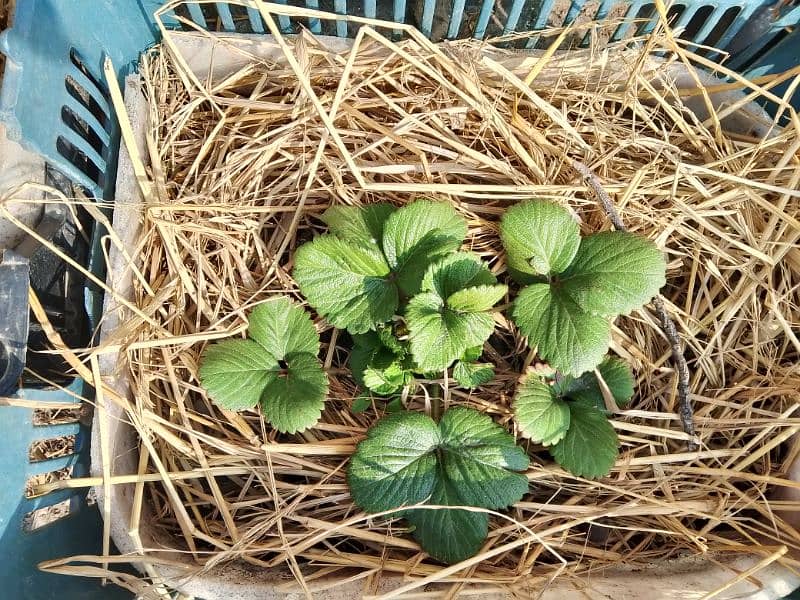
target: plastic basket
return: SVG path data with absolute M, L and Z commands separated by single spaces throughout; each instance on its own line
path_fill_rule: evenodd
M 0 35 L 0 51 L 8 57 L 0 99 L 0 117 L 11 135 L 97 199 L 112 201 L 120 135 L 103 81 L 102 63 L 109 56 L 117 68 L 120 80 L 133 69 L 141 52 L 157 41 L 157 33 L 150 16 L 162 2 L 155 0 L 18 0 L 13 28 Z M 24 498 L 25 480 L 38 473 L 73 465 L 75 477 L 88 474 L 88 429 L 81 424 L 34 428 L 27 408 L 7 408 L 0 412 L 0 470 L 7 479 L 0 490 L 0 546 L 5 557 L 0 571 L 3 598 L 39 600 L 44 599 L 113 598 L 115 593 L 108 589 L 91 592 L 83 581 L 36 572 L 36 563 L 49 557 L 98 552 L 99 518 L 96 511 L 85 510 L 83 493 L 64 491 L 33 499 Z M 565 4 L 555 0 L 396 0 L 380 3 L 376 0 L 309 0 L 292 3 L 335 13 L 413 23 L 432 39 L 467 37 L 483 38 L 565 24 L 581 19 L 603 19 L 618 2 L 603 0 L 590 11 L 585 0 L 573 0 Z M 798 64 L 798 34 L 786 30 L 800 22 L 800 8 L 761 0 L 682 0 L 669 7 L 674 27 L 685 30 L 683 36 L 695 43 L 732 50 L 731 64 L 744 73 L 759 75 L 789 68 Z M 260 34 L 267 30 L 257 10 L 243 2 L 207 2 L 188 5 L 166 21 L 171 27 Z M 637 0 L 625 4 L 624 18 L 611 37 L 619 40 L 632 33 L 647 33 L 653 29 L 658 19 L 653 2 Z M 34 464 L 27 462 L 28 447 L 34 440 L 76 433 L 75 455 Z M 34 534 L 23 534 L 21 520 L 26 513 L 68 498 L 73 504 L 70 517 Z M 46 403 L 74 404 L 91 392 L 80 379 L 64 390 L 20 388 L 14 397 Z M 281 16 L 279 24 L 286 34 L 305 26 L 315 33 L 351 37 L 356 33 L 344 20 L 327 25 L 314 18 L 300 21 Z M 87 310 L 96 325 L 101 299 L 87 288 Z M 100 253 L 96 250 L 90 267 L 102 277 Z M 532 38 L 521 45 L 530 48 L 538 42 Z

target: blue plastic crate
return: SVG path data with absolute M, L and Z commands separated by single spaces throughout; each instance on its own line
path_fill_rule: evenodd
M 0 99 L 0 118 L 12 135 L 95 198 L 112 202 L 120 135 L 102 76 L 102 61 L 109 56 L 119 71 L 119 81 L 134 69 L 141 52 L 158 40 L 151 13 L 163 3 L 158 0 L 18 0 L 12 28 L 0 35 L 0 52 L 8 56 Z M 0 488 L 0 545 L 5 559 L 0 562 L 1 597 L 24 600 L 113 598 L 118 592 L 92 587 L 76 579 L 40 574 L 35 563 L 46 558 L 99 551 L 99 514 L 85 507 L 84 492 L 63 492 L 32 499 L 24 498 L 25 480 L 37 473 L 72 465 L 74 477 L 88 474 L 88 429 L 81 425 L 33 427 L 30 409 L 4 408 L 0 413 L 0 473 L 5 476 L 5 485 Z M 340 14 L 414 23 L 432 39 L 468 37 L 483 38 L 567 24 L 580 17 L 606 18 L 617 0 L 604 0 L 588 15 L 587 0 L 573 0 L 563 18 L 556 19 L 557 0 L 297 0 L 288 3 Z M 731 65 L 745 74 L 760 75 L 794 67 L 800 59 L 800 32 L 788 31 L 800 21 L 800 8 L 767 0 L 678 0 L 668 9 L 674 26 L 684 30 L 684 37 L 696 43 L 732 50 Z M 212 31 L 263 33 L 267 30 L 258 11 L 244 2 L 184 3 L 166 18 L 170 27 L 187 27 L 186 20 Z M 611 37 L 619 40 L 631 33 L 645 34 L 655 27 L 658 16 L 651 0 L 628 1 L 624 20 Z M 72 456 L 30 465 L 26 457 L 32 441 L 66 434 L 77 434 L 76 452 Z M 20 521 L 27 512 L 69 498 L 74 508 L 72 516 L 33 534 L 23 534 Z M 69 384 L 70 394 L 52 389 L 19 388 L 15 397 L 45 402 L 75 403 L 92 392 L 80 379 Z M 355 35 L 354 26 L 343 21 L 299 20 L 280 16 L 279 25 L 286 34 L 307 26 L 314 33 L 345 37 Z M 97 324 L 100 296 L 86 289 L 87 312 Z M 97 259 L 90 266 L 102 277 L 101 260 Z M 535 38 L 521 44 L 532 48 Z

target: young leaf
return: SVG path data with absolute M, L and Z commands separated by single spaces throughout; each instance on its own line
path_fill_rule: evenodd
M 376 324 L 390 320 L 398 306 L 399 299 L 396 285 L 388 279 L 389 268 L 380 249 L 342 240 L 332 235 L 322 235 L 300 247 L 295 254 L 295 264 L 293 275 L 301 291 L 311 305 L 334 326 L 347 329 L 352 333 L 362 333 L 374 328 Z
M 577 375 L 593 368 L 600 362 L 610 343 L 610 324 L 607 318 L 586 313 L 567 295 L 559 289 L 548 284 L 533 284 L 523 289 L 517 297 L 512 315 L 515 322 L 523 334 L 528 337 L 531 346 L 536 346 L 541 357 L 549 362 L 551 366 L 567 374 Z
M 489 270 L 488 266 L 476 255 L 464 252 L 458 252 L 449 255 L 432 264 L 427 270 L 423 279 L 421 289 L 426 292 L 434 292 L 445 300 L 460 290 L 477 286 L 490 286 L 496 284 L 496 278 Z
M 367 366 L 363 372 L 363 381 L 365 386 L 375 393 L 381 395 L 391 394 L 401 388 L 405 383 L 408 372 L 398 360 L 394 354 L 387 349 L 383 348 L 375 353 Z
M 406 322 L 410 333 L 409 338 L 412 354 L 419 368 L 424 372 L 433 372 L 445 370 L 470 347 L 483 344 L 494 330 L 494 321 L 492 315 L 484 312 L 472 313 L 459 313 L 444 306 L 444 301 L 435 293 L 427 292 L 413 296 L 406 309 Z
M 397 275 L 397 282 L 404 294 L 411 296 L 419 291 L 422 278 L 429 265 L 438 258 L 457 249 L 462 244 L 467 232 L 466 222 L 450 204 L 442 202 L 416 201 L 394 212 L 386 221 L 383 234 L 383 250 L 390 266 Z
M 199 379 L 212 401 L 222 407 L 231 410 L 244 410 L 254 408 L 259 402 L 262 393 L 267 384 L 275 379 L 279 366 L 276 358 L 265 351 L 263 347 L 251 340 L 225 340 L 208 346 L 203 354 L 199 371 Z
M 597 478 L 608 474 L 618 455 L 618 436 L 604 413 L 596 408 L 595 403 L 573 401 L 568 403 L 570 411 L 570 427 L 562 440 L 550 448 L 550 452 L 560 465 L 576 476 L 590 478 Z
M 506 295 L 508 288 L 504 285 L 496 284 L 494 285 L 482 285 L 459 290 L 450 295 L 447 299 L 447 304 L 449 308 L 456 311 L 470 313 L 486 311 L 490 310 L 494 305 Z
M 516 446 L 512 437 L 489 417 L 471 409 L 459 407 L 446 411 L 438 427 L 429 417 L 418 413 L 404 412 L 384 418 L 368 431 L 367 438 L 358 445 L 350 463 L 348 481 L 354 502 L 364 510 L 378 512 L 422 502 L 447 506 L 462 506 L 498 509 L 517 502 L 527 490 L 527 477 L 512 471 L 522 471 L 528 467 L 529 461 L 524 451 Z M 453 562 L 468 557 L 479 549 L 478 533 L 485 537 L 487 519 L 471 517 L 468 511 L 453 509 L 435 511 L 410 509 L 402 512 L 416 528 L 414 534 L 426 551 L 439 560 Z
M 478 345 L 467 349 L 461 357 L 460 360 L 463 362 L 470 362 L 477 361 L 483 353 L 483 345 Z
M 395 335 L 391 326 L 387 325 L 385 326 L 379 326 L 377 329 L 377 333 L 381 344 L 396 355 L 399 360 L 405 357 L 408 352 L 407 344 L 400 341 Z
M 248 336 L 259 344 L 278 361 L 293 353 L 306 353 L 316 356 L 319 352 L 320 345 L 319 338 L 313 323 L 307 312 L 286 297 L 278 297 L 255 307 L 249 316 Z
M 493 366 L 489 364 L 484 364 L 460 361 L 456 362 L 453 368 L 453 377 L 461 387 L 472 389 L 476 388 L 492 380 L 495 374 Z
M 431 494 L 436 480 L 436 458 L 435 449 L 441 444 L 441 435 L 434 421 L 424 414 L 413 412 L 402 412 L 383 418 L 368 430 L 366 439 L 359 443 L 350 461 L 347 478 L 352 498 L 357 505 L 368 512 L 378 512 L 421 502 Z
M 599 315 L 610 316 L 626 314 L 650 301 L 665 283 L 665 258 L 654 242 L 627 232 L 613 231 L 599 233 L 583 238 L 573 261 L 560 278 L 563 290 L 585 311 Z
M 618 406 L 623 408 L 634 394 L 634 378 L 629 366 L 623 360 L 607 357 L 597 367 Z M 594 372 L 587 372 L 576 378 L 567 375 L 562 382 L 555 387 L 558 394 L 573 400 L 593 403 L 599 410 L 606 411 L 606 407 L 598 380 Z
M 361 386 L 366 387 L 363 378 L 363 374 L 373 357 L 382 347 L 380 340 L 376 332 L 372 331 L 363 334 L 358 334 L 352 335 L 353 344 L 348 363 L 355 381 Z
M 521 434 L 534 442 L 549 446 L 558 442 L 564 438 L 570 426 L 570 411 L 567 403 L 557 397 L 555 391 L 552 387 L 535 376 L 527 376 L 518 386 L 513 407 L 515 419 L 520 429 Z
M 391 204 L 378 203 L 359 207 L 353 206 L 334 206 L 328 209 L 322 214 L 321 219 L 329 228 L 330 232 L 345 240 L 370 245 L 380 245 L 382 238 L 385 221 L 396 210 Z
M 268 382 L 261 396 L 261 407 L 265 417 L 277 430 L 286 433 L 293 433 L 310 428 L 318 421 L 324 406 L 324 400 L 328 390 L 328 379 L 317 357 L 308 353 L 289 354 L 284 358 L 288 368 Z
M 530 283 L 533 276 L 556 274 L 565 270 L 570 264 L 578 249 L 580 243 L 579 226 L 570 213 L 555 203 L 540 201 L 529 201 L 520 203 L 508 209 L 501 219 L 500 232 L 502 242 L 507 254 L 509 271 L 516 280 L 520 275 L 523 283 Z

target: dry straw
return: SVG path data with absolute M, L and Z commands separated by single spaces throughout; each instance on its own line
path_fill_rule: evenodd
M 174 537 L 174 547 L 207 567 L 235 559 L 260 567 L 283 565 L 307 592 L 361 577 L 368 593 L 385 572 L 408 577 L 400 593 L 421 593 L 426 583 L 439 582 L 445 595 L 498 587 L 527 598 L 555 577 L 577 577 L 612 565 L 648 563 L 708 552 L 759 554 L 759 569 L 800 549 L 800 537 L 786 521 L 800 509 L 800 503 L 773 499 L 775 490 L 800 487 L 787 479 L 787 467 L 798 455 L 800 249 L 800 123 L 790 105 L 771 94 L 772 79 L 753 84 L 719 66 L 714 68 L 732 81 L 714 89 L 678 89 L 653 57 L 660 51 L 692 68 L 706 60 L 683 47 L 662 27 L 644 43 L 540 54 L 537 60 L 471 40 L 435 46 L 410 28 L 401 42 L 373 21 L 360 29 L 350 52 L 335 52 L 311 34 L 282 37 L 276 25 L 279 14 L 304 19 L 325 14 L 256 2 L 272 34 L 273 61 L 249 56 L 233 73 L 199 78 L 189 70 L 172 33 L 141 65 L 149 109 L 147 170 L 139 173 L 146 201 L 142 237 L 130 252 L 139 266 L 133 277 L 137 311 L 96 354 L 124 349 L 134 396 L 130 401 L 107 391 L 97 397 L 122 405 L 141 438 L 140 472 L 49 486 L 136 483 L 137 506 L 151 506 L 155 527 Z M 530 493 L 504 516 L 493 516 L 490 536 L 478 557 L 446 569 L 422 555 L 398 519 L 364 516 L 350 501 L 344 476 L 348 455 L 382 412 L 381 402 L 361 415 L 349 409 L 358 391 L 346 368 L 348 337 L 317 318 L 332 386 L 320 425 L 297 436 L 278 435 L 255 410 L 236 415 L 213 406 L 197 382 L 198 359 L 210 338 L 241 334 L 250 308 L 273 295 L 288 294 L 302 302 L 291 274 L 293 250 L 324 228 L 318 217 L 330 205 L 387 201 L 402 205 L 422 195 L 452 203 L 470 224 L 466 245 L 506 276 L 496 223 L 505 207 L 530 196 L 558 200 L 576 212 L 585 234 L 612 226 L 572 161 L 590 166 L 630 230 L 655 240 L 669 259 L 664 301 L 685 346 L 699 451 L 688 452 L 678 413 L 677 379 L 670 346 L 650 306 L 616 322 L 612 350 L 630 362 L 637 376 L 636 399 L 613 420 L 622 442 L 620 459 L 609 476 L 597 482 L 576 478 L 554 465 L 542 448 L 531 446 Z M 468 393 L 442 379 L 425 383 L 442 387 L 445 401 L 478 408 L 513 430 L 509 405 L 519 373 L 537 360 L 511 323 L 498 316 L 497 331 L 484 350 L 497 367 L 496 380 Z M 684 107 L 689 98 L 735 88 L 780 102 L 781 121 L 766 138 L 726 133 L 720 124 L 728 109 L 720 107 L 702 121 Z M 425 410 L 425 392 L 417 387 L 405 398 L 409 410 Z M 160 551 L 136 560 L 157 566 Z M 75 367 L 91 379 L 92 372 L 75 359 Z M 217 40 L 233 48 L 232 37 Z

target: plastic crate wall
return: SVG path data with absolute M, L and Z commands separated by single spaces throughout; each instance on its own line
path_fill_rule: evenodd
M 150 15 L 163 3 L 157 0 L 18 0 L 12 28 L 0 35 L 0 51 L 8 57 L 0 98 L 0 116 L 11 136 L 39 154 L 93 198 L 112 201 L 120 136 L 103 78 L 103 60 L 112 59 L 120 80 L 133 69 L 140 53 L 157 41 L 157 30 Z M 7 408 L 0 412 L 0 470 L 8 477 L 0 492 L 0 543 L 11 560 L 1 563 L 0 578 L 5 597 L 38 600 L 50 598 L 112 598 L 110 589 L 92 595 L 84 588 L 75 592 L 75 579 L 62 578 L 56 585 L 52 576 L 43 577 L 34 570 L 36 560 L 85 551 L 86 538 L 99 539 L 97 517 L 80 510 L 85 494 L 67 490 L 39 498 L 25 499 L 23 489 L 28 476 L 72 465 L 75 476 L 86 475 L 88 430 L 83 426 L 33 427 L 30 409 Z M 559 0 L 297 0 L 289 4 L 341 14 L 412 23 L 434 40 L 468 37 L 483 38 L 568 24 L 576 20 L 602 19 L 610 15 L 627 18 L 614 32 L 612 39 L 650 32 L 658 21 L 654 3 L 644 0 L 620 3 L 615 1 Z M 730 64 L 744 73 L 752 66 L 762 75 L 776 66 L 786 67 L 798 64 L 797 33 L 787 35 L 786 29 L 800 22 L 800 8 L 765 0 L 679 0 L 668 9 L 674 27 L 683 29 L 685 39 L 733 51 Z M 266 33 L 266 27 L 257 9 L 245 2 L 206 2 L 181 4 L 165 21 L 169 27 L 245 33 Z M 70 498 L 77 516 L 30 535 L 22 534 L 21 519 L 27 512 Z M 58 460 L 29 464 L 26 453 L 33 440 L 77 433 L 76 454 Z M 81 380 L 75 380 L 67 390 L 22 388 L 16 397 L 44 403 L 75 403 L 92 392 Z M 279 17 L 279 25 L 285 34 L 295 32 L 303 25 L 315 33 L 344 37 L 356 35 L 352 23 Z M 87 310 L 98 324 L 100 300 L 98 292 L 86 289 Z M 97 276 L 103 276 L 98 243 L 102 232 L 95 231 L 95 258 L 89 266 Z M 538 41 L 533 38 L 517 45 L 534 48 Z

